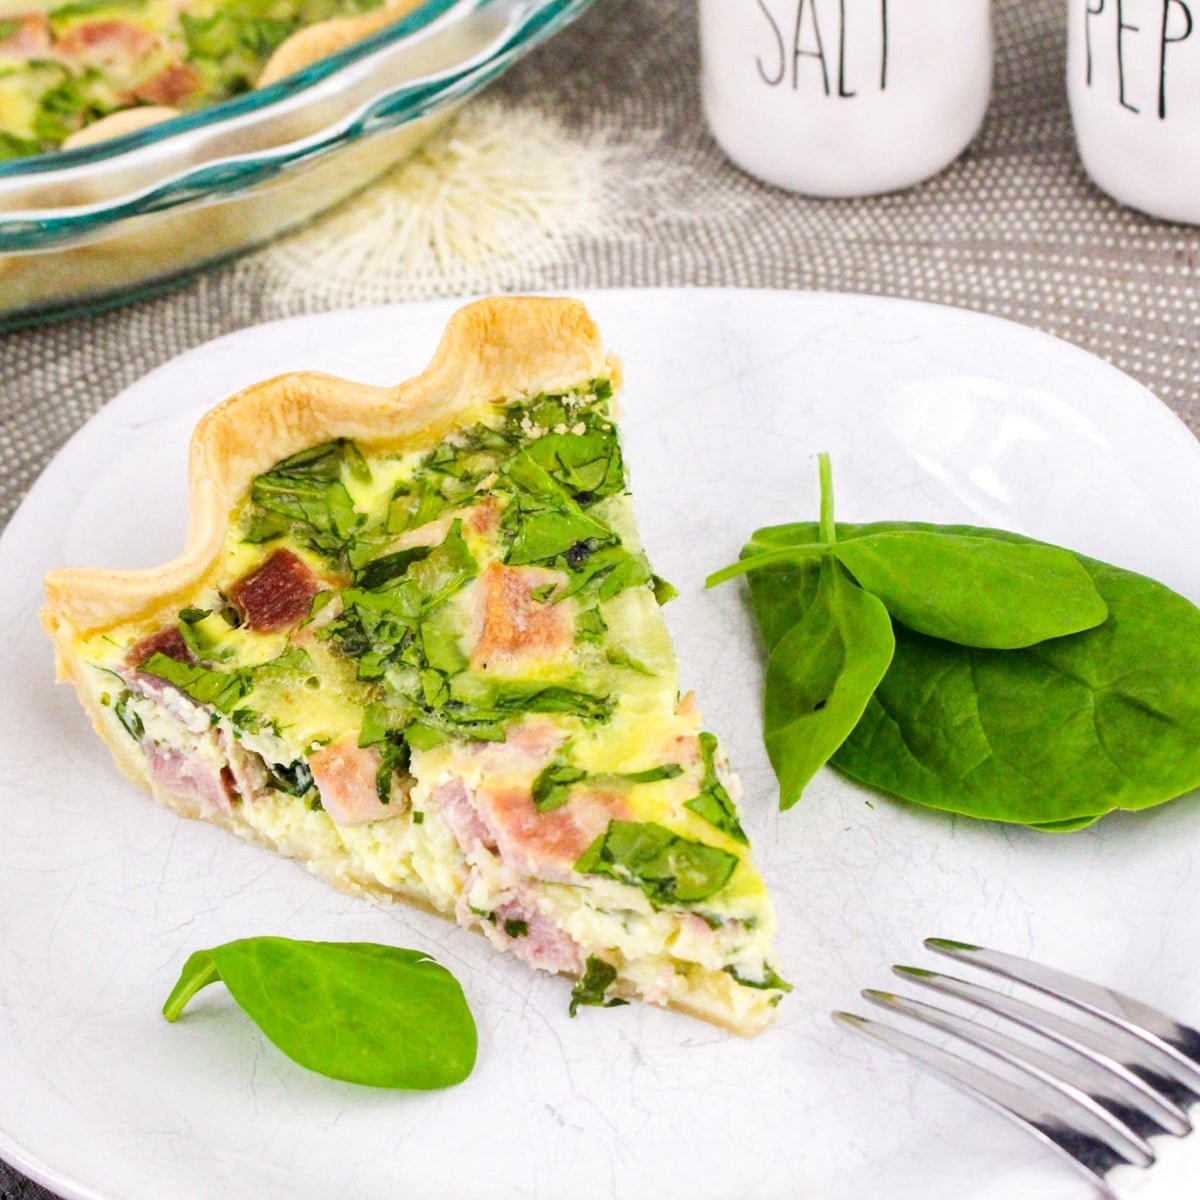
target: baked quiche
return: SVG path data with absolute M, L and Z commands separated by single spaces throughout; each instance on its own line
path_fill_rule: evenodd
M 167 806 L 277 849 L 343 889 L 422 903 L 539 968 L 574 978 L 570 1009 L 633 997 L 680 1009 L 750 1035 L 765 1026 L 787 986 L 774 970 L 772 906 L 750 854 L 737 802 L 738 784 L 690 694 L 680 696 L 676 662 L 659 606 L 673 593 L 653 572 L 638 538 L 612 403 L 618 374 L 583 306 L 567 300 L 512 298 L 483 300 L 456 313 L 428 370 L 392 390 L 307 373 L 279 377 L 235 395 L 204 417 L 194 433 L 190 464 L 191 522 L 183 555 L 147 571 L 58 570 L 47 578 L 44 623 L 55 644 L 59 677 L 70 681 L 120 767 Z
M 114 136 L 230 97 L 277 80 L 368 35 L 414 10 L 424 0 L 65 0 L 0 0 L 0 160 L 22 157 Z

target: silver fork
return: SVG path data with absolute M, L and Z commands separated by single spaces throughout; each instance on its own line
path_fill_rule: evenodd
M 1119 1192 L 1134 1187 L 1150 1165 L 1161 1163 L 1155 1179 L 1170 1165 L 1185 1186 L 1171 1195 L 1200 1196 L 1200 1145 L 1187 1147 L 1198 1152 L 1189 1164 L 1170 1148 L 1192 1131 L 1189 1112 L 1200 1108 L 1200 1032 L 1127 995 L 1016 956 L 937 937 L 923 943 L 929 950 L 1021 984 L 1075 1011 L 1070 1018 L 1012 995 L 949 975 L 910 966 L 892 967 L 901 978 L 985 1010 L 1035 1036 L 1031 1043 L 940 1007 L 871 988 L 861 993 L 868 1001 L 959 1040 L 1000 1071 L 874 1020 L 843 1011 L 832 1014 L 839 1023 L 898 1052 L 1011 1119 L 1068 1158 L 1107 1200 L 1120 1200 Z

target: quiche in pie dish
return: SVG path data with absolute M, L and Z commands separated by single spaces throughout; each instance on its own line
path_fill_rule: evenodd
M 740 820 L 737 782 L 691 696 L 678 693 L 677 665 L 659 606 L 673 591 L 653 573 L 638 538 L 612 406 L 619 375 L 584 307 L 567 299 L 508 298 L 479 301 L 456 313 L 428 370 L 396 388 L 371 387 L 311 373 L 281 376 L 236 394 L 201 419 L 190 447 L 190 522 L 185 552 L 162 567 L 138 571 L 64 569 L 49 574 L 44 622 L 55 644 L 59 677 L 70 681 L 121 769 L 170 807 L 279 850 L 345 890 L 416 902 L 455 920 L 536 967 L 575 978 L 572 1006 L 638 996 L 752 1034 L 766 1025 L 787 986 L 773 968 L 774 914 Z
M 417 8 L 424 0 L 64 0 L 0 0 L 0 161 L 101 140 L 268 85 L 379 30 Z

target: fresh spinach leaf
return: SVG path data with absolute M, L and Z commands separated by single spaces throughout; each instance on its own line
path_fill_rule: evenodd
M 832 472 L 828 454 L 819 456 L 821 496 L 819 524 L 805 530 L 806 536 L 761 549 L 754 541 L 744 549 L 740 562 L 708 578 L 709 587 L 742 573 L 749 573 L 752 605 L 769 656 L 764 691 L 764 741 L 780 786 L 780 808 L 791 808 L 818 769 L 826 763 L 856 725 L 887 668 L 895 648 L 891 620 L 883 603 L 853 582 L 834 556 L 838 535 L 834 520 Z
M 881 601 L 893 618 L 915 631 L 968 646 L 995 649 L 1016 649 L 1095 627 L 1107 619 L 1107 607 L 1078 557 L 1068 551 L 1031 541 L 1009 542 L 975 536 L 912 529 L 876 533 L 837 543 L 831 550 L 862 587 Z
M 574 867 L 579 873 L 602 875 L 623 882 L 637 884 L 655 905 L 690 905 L 713 895 L 725 886 L 739 862 L 736 856 L 712 846 L 685 838 L 654 822 L 640 823 L 612 820 L 605 832 L 588 847 Z
M 896 650 L 888 670 L 852 733 L 833 755 L 832 765 L 860 782 L 925 806 L 1058 832 L 1083 828 L 1114 808 L 1138 809 L 1161 803 L 1200 786 L 1200 618 L 1200 609 L 1154 580 L 1075 554 L 1107 608 L 1107 620 L 1089 629 L 1012 650 L 974 649 L 895 625 Z M 751 600 L 764 645 L 771 652 L 812 606 L 817 574 L 808 560 L 787 560 L 788 551 L 825 545 L 817 522 L 804 522 L 757 530 L 742 561 L 778 554 L 774 564 L 750 571 Z M 841 549 L 863 538 L 902 531 L 1028 546 L 1022 535 L 978 527 L 884 522 L 867 525 L 837 524 L 834 544 Z
M 880 601 L 854 584 L 836 561 L 827 558 L 816 566 L 819 577 L 812 601 L 771 652 L 767 667 L 764 697 L 764 741 L 780 786 L 780 808 L 793 806 L 817 770 L 825 764 L 854 728 L 888 668 L 895 647 L 891 620 Z
M 966 812 L 969 801 L 952 799 L 968 784 L 988 797 L 983 805 L 1011 819 L 1065 830 L 1104 808 L 1061 810 L 1072 790 L 1048 808 L 1049 795 L 1039 795 L 1030 810 L 1002 801 L 1001 791 L 1032 796 L 996 766 L 1007 757 L 1014 774 L 1027 776 L 1042 758 L 1070 758 L 1064 747 L 1021 745 L 1023 730 L 1037 722 L 1038 704 L 1053 694 L 1083 726 L 1096 672 L 1074 663 L 1054 680 L 1043 664 L 1072 658 L 1089 636 L 1112 626 L 1111 600 L 1088 562 L 1067 551 L 996 531 L 899 523 L 862 527 L 835 524 L 830 459 L 821 455 L 821 520 L 758 530 L 736 564 L 710 577 L 709 586 L 742 573 L 749 573 L 752 606 L 769 657 L 764 698 L 764 740 L 780 783 L 781 807 L 792 806 L 816 770 L 827 760 L 860 780 L 919 802 Z M 1113 755 L 1093 722 L 1093 775 L 1113 764 Z M 1005 754 L 996 754 L 1000 732 L 1013 740 Z M 1122 633 L 1128 637 L 1134 623 L 1122 621 Z M 1043 666 L 1018 674 L 1032 662 Z
M 882 601 L 892 617 L 918 632 L 967 645 L 996 649 L 1022 648 L 1053 637 L 1066 636 L 1099 625 L 1107 616 L 1106 606 L 1076 554 L 1027 539 L 1001 543 L 944 528 L 893 528 L 846 540 L 841 525 L 823 533 L 815 522 L 758 531 L 738 562 L 708 577 L 710 587 L 737 576 L 789 564 L 795 567 L 833 555 L 850 571 L 859 585 Z
M 568 1014 L 573 1018 L 581 1006 L 615 1007 L 627 1004 L 626 1000 L 620 998 L 607 996 L 607 991 L 616 980 L 617 976 L 616 968 L 604 960 L 591 954 L 586 961 L 585 973 L 576 982 L 572 990 Z
M 459 984 L 447 970 L 422 952 L 375 944 L 298 941 L 276 937 L 257 937 L 238 940 L 192 954 L 164 1006 L 164 1017 L 174 1023 L 197 991 L 220 979 L 240 1006 L 280 1051 L 306 1068 L 335 1079 L 377 1087 L 426 1090 L 452 1086 L 468 1078 L 478 1053 L 476 1027 Z
M 807 525 L 807 529 L 814 531 L 813 536 L 806 542 L 762 549 L 754 540 L 743 549 L 738 561 L 710 574 L 705 581 L 706 588 L 712 588 L 739 576 L 771 567 L 790 566 L 798 570 L 807 563 L 824 559 L 829 555 L 830 545 L 817 539 L 816 525 Z M 754 535 L 755 539 L 764 531 L 760 530 Z
M 1114 809 L 1139 809 L 1165 802 L 1200 785 L 1200 609 L 1158 582 L 1107 564 L 1080 557 L 1110 612 L 1101 626 L 1020 650 L 992 651 L 958 646 L 898 627 L 895 659 L 858 726 L 833 758 L 834 765 L 858 781 L 924 805 L 977 817 L 1066 830 Z M 980 528 L 973 535 L 1011 541 L 1019 536 Z

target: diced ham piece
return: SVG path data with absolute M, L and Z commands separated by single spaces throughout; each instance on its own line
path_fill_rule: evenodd
M 584 967 L 583 954 L 577 942 L 531 902 L 511 901 L 495 909 L 496 925 L 486 930 L 490 939 L 508 949 L 532 966 L 554 973 L 581 974 Z M 506 930 L 505 922 L 524 921 L 526 933 L 511 937 Z
M 566 732 L 551 718 L 540 715 L 527 715 L 506 725 L 504 742 L 479 741 L 465 744 L 460 752 L 470 754 L 475 761 L 479 772 L 485 775 L 519 771 L 534 775 L 547 764 L 566 738 Z
M 51 40 L 48 22 L 43 14 L 29 13 L 4 20 L 3 24 L 15 26 L 6 38 L 0 39 L 0 52 L 28 58 L 48 58 L 51 45 Z
M 531 594 L 538 588 L 562 581 L 559 573 L 539 567 L 510 567 L 493 562 L 476 583 L 478 637 L 470 656 L 471 669 L 479 671 L 510 672 L 534 661 L 544 661 L 565 655 L 572 647 L 574 636 L 574 618 L 568 605 L 539 601 Z
M 237 608 L 247 626 L 255 632 L 273 632 L 296 625 L 308 615 L 314 597 L 321 588 L 320 580 L 298 556 L 285 548 L 275 551 L 266 561 L 227 589 L 228 598 Z
M 483 744 L 490 748 L 499 749 L 502 744 L 506 751 L 517 751 L 544 766 L 566 738 L 564 731 L 553 719 L 543 716 L 531 715 L 509 724 L 506 728 L 506 736 L 504 744 L 492 743 Z
M 534 967 L 554 973 L 581 974 L 583 967 L 583 955 L 579 946 L 570 935 L 540 911 L 528 888 L 518 887 L 503 900 L 490 914 L 484 915 L 472 909 L 470 897 L 475 884 L 480 880 L 479 872 L 473 869 L 468 875 L 456 906 L 456 919 L 463 928 L 479 928 L 498 949 L 511 951 Z M 523 923 L 524 933 L 519 932 L 515 922 Z
M 537 812 L 528 787 L 492 787 L 484 785 L 473 796 L 474 805 L 487 825 L 493 830 L 501 859 L 516 871 L 536 878 L 561 881 L 570 878 L 575 864 L 592 842 L 606 830 L 610 821 L 628 819 L 629 811 L 623 794 L 582 786 L 575 788 L 566 804 L 548 812 Z
M 629 817 L 624 793 L 582 785 L 572 790 L 568 803 L 546 813 L 536 811 L 529 785 L 497 784 L 489 780 L 510 778 L 515 772 L 533 779 L 551 759 L 566 735 L 551 718 L 531 715 L 508 726 L 504 742 L 478 742 L 462 751 L 472 757 L 472 773 L 484 781 L 472 792 L 457 778 L 438 785 L 433 794 L 468 860 L 480 851 L 497 852 L 502 860 L 519 873 L 543 879 L 566 880 L 571 876 L 574 864 L 595 838 L 605 831 L 610 820 Z
M 233 791 L 231 774 L 228 768 L 215 767 L 204 757 L 197 753 L 186 753 L 157 743 L 150 743 L 145 748 L 146 762 L 153 790 L 169 794 L 170 798 L 195 806 L 199 815 L 209 815 L 215 811 L 229 813 L 232 809 Z
M 200 75 L 187 63 L 173 63 L 157 74 L 137 85 L 131 94 L 134 99 L 151 104 L 175 106 L 198 91 L 203 83 Z
M 183 663 L 194 663 L 194 658 L 176 624 L 164 628 L 140 640 L 127 652 L 125 660 L 129 667 L 140 667 L 157 652 Z
M 338 826 L 362 825 L 399 816 L 404 807 L 396 802 L 384 805 L 376 792 L 376 776 L 380 759 L 374 748 L 360 748 L 354 735 L 348 735 L 320 750 L 309 759 L 309 766 L 320 795 L 322 806 Z
M 76 26 L 57 41 L 56 49 L 64 58 L 84 58 L 91 62 L 129 62 L 150 52 L 155 47 L 155 37 L 150 31 L 131 22 L 117 19 L 84 22 Z
M 443 818 L 463 850 L 468 856 L 479 847 L 493 853 L 496 845 L 494 836 L 470 802 L 464 783 L 457 778 L 435 786 L 431 794 Z

